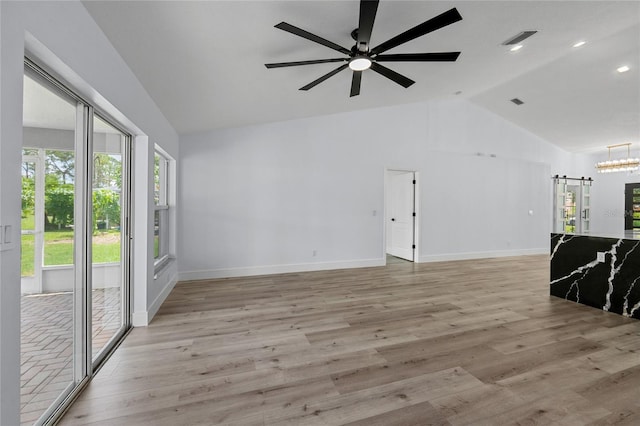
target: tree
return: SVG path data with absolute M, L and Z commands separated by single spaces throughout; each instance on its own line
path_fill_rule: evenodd
M 109 189 L 93 189 L 93 227 L 94 231 L 101 227 L 98 226 L 100 222 L 104 223 L 104 228 L 109 229 L 114 224 L 120 225 L 120 195 L 117 191 Z
M 45 222 L 49 222 L 52 224 L 57 225 L 58 229 L 66 227 L 74 222 L 74 191 L 72 185 L 66 184 L 58 187 L 47 192 L 45 198 Z M 47 220 L 49 216 L 51 217 L 50 221 Z
M 70 151 L 54 151 L 46 150 L 46 166 L 47 174 L 53 174 L 59 177 L 62 184 L 72 183 L 75 175 L 75 165 L 74 152 Z
M 23 177 L 32 178 L 35 176 L 35 163 L 33 162 L 26 161 L 22 163 L 22 175 Z
M 22 190 L 21 194 L 22 208 L 22 218 L 26 217 L 30 214 L 34 214 L 35 204 L 35 179 L 33 175 L 30 177 L 22 175 Z
M 96 153 L 94 156 L 94 179 L 93 184 L 94 188 L 102 188 L 121 189 L 122 173 L 122 163 L 120 155 L 101 153 Z

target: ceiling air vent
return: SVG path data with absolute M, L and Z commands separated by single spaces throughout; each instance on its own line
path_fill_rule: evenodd
M 519 106 L 520 105 L 524 104 L 525 103 L 521 100 L 517 98 L 513 98 L 512 100 L 511 98 L 511 102 L 515 103 L 514 104 Z
M 519 43 L 537 33 L 537 31 L 535 30 L 532 30 L 528 31 L 524 31 L 510 38 L 502 43 L 502 45 L 508 46 L 509 45 L 514 45 Z

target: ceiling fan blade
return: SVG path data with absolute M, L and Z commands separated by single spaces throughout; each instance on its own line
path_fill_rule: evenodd
M 360 91 L 362 72 L 363 71 L 354 71 L 353 73 L 352 82 L 351 86 L 350 97 L 357 96 L 359 95 Z
M 396 72 L 375 62 L 373 62 L 370 69 L 392 80 L 405 88 L 410 86 L 416 82 Z
M 281 22 L 274 27 L 290 33 L 317 43 L 338 51 L 344 54 L 349 55 L 351 51 L 343 47 L 325 39 L 311 33 L 299 28 L 284 22 Z
M 377 46 L 370 51 L 371 55 L 379 54 L 392 48 L 439 29 L 463 19 L 455 7 L 402 33 Z
M 358 33 L 358 46 L 362 46 L 365 48 L 369 46 L 372 31 L 376 15 L 379 2 L 378 0 L 361 0 L 360 5 L 360 9 Z
M 275 63 L 265 64 L 266 68 L 270 69 L 275 68 L 295 66 L 317 64 L 323 63 L 340 62 L 344 62 L 348 61 L 348 58 L 335 58 L 333 59 L 323 59 L 315 60 L 299 61 L 291 62 Z
M 428 62 L 435 61 L 433 62 L 444 61 L 456 61 L 461 52 L 439 52 L 435 53 L 419 53 L 401 54 L 379 55 L 375 57 L 375 60 L 380 62 L 384 61 L 391 62 L 408 62 L 412 61 L 421 62 Z
M 300 88 L 299 90 L 303 90 L 306 91 L 312 88 L 336 74 L 348 67 L 348 64 L 344 64 L 339 67 L 324 75 L 310 83 Z

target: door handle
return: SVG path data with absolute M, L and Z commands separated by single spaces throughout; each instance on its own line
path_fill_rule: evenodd
M 391 218 L 391 221 L 395 221 L 395 218 Z

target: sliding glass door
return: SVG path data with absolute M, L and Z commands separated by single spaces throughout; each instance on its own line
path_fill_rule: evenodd
M 33 424 L 52 406 L 65 397 L 84 379 L 76 365 L 76 349 L 82 338 L 76 334 L 74 325 L 78 318 L 75 301 L 78 294 L 78 284 L 75 280 L 77 269 L 74 263 L 74 244 L 77 229 L 74 222 L 75 190 L 75 161 L 77 102 L 63 92 L 38 80 L 34 75 L 24 77 L 23 157 L 22 182 L 21 291 L 21 423 Z
M 46 424 L 55 418 L 60 409 L 92 374 L 129 327 L 128 230 L 129 192 L 129 159 L 130 137 L 111 122 L 95 113 L 92 107 L 29 62 L 25 69 L 24 88 L 22 182 L 21 305 L 21 424 Z
M 111 345 L 125 330 L 127 306 L 126 290 L 124 286 L 126 282 L 126 269 L 122 259 L 128 258 L 125 232 L 126 218 L 124 213 L 127 209 L 126 197 L 127 189 L 123 178 L 127 156 L 128 136 L 95 114 L 93 120 L 93 161 L 92 206 L 93 211 L 91 296 L 92 302 L 92 361 L 99 361 L 104 353 L 109 350 Z

